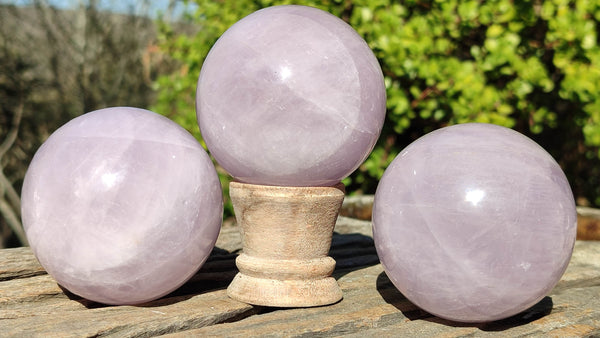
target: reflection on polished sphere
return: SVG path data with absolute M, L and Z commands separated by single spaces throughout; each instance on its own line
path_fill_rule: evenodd
M 276 6 L 257 11 L 235 24 L 217 41 L 204 62 L 198 83 L 196 108 L 199 125 L 204 139 L 212 155 L 232 176 L 245 183 L 291 186 L 321 186 L 334 185 L 357 168 L 369 154 L 379 136 L 383 124 L 386 106 L 383 76 L 377 60 L 364 40 L 348 25 L 339 18 L 318 9 L 302 6 Z
M 374 237 L 378 254 L 389 278 L 408 299 L 425 310 L 442 318 L 465 322 L 483 322 L 505 318 L 525 310 L 540 301 L 558 282 L 569 263 L 576 235 L 576 210 L 568 181 L 559 166 L 547 152 L 529 138 L 507 128 L 485 124 L 463 124 L 440 129 L 422 137 L 403 150 L 385 172 L 376 192 L 373 214 Z
M 75 118 L 54 132 L 37 152 L 28 169 L 22 190 L 22 217 L 28 240 L 35 255 L 45 269 L 61 285 L 77 295 L 99 302 L 110 304 L 131 304 L 149 301 L 171 292 L 190 278 L 207 259 L 214 245 L 220 229 L 223 211 L 221 188 L 215 169 L 209 157 L 197 141 L 186 131 L 167 118 L 142 109 L 119 107 L 99 110 Z

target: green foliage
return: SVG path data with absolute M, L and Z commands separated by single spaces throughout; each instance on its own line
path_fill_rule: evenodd
M 511 127 L 531 137 L 552 153 L 566 171 L 576 195 L 600 207 L 600 51 L 599 42 L 600 0 L 550 1 L 497 0 L 493 1 L 417 0 L 398 2 L 389 0 L 315 1 L 294 2 L 324 9 L 344 19 L 362 35 L 378 57 L 385 75 L 388 114 L 382 135 L 372 154 L 352 176 L 344 181 L 349 191 L 373 193 L 384 170 L 403 147 L 426 132 L 451 124 L 470 122 L 485 122 Z M 199 28 L 195 35 L 176 34 L 168 25 L 161 26 L 163 50 L 182 64 L 180 71 L 160 79 L 157 84 L 159 99 L 155 109 L 181 123 L 199 137 L 193 106 L 195 86 L 202 62 L 214 42 L 234 22 L 262 7 L 287 3 L 292 1 L 215 1 L 197 0 L 198 9 L 187 18 Z

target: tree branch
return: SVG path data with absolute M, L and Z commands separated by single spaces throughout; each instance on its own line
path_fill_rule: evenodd
M 8 199 L 8 201 L 12 206 L 16 213 L 19 218 L 20 216 L 20 212 L 21 204 L 19 195 L 14 188 L 8 179 L 4 174 L 2 169 L 0 167 L 0 192 L 4 192 L 4 193 Z
M 11 229 L 18 239 L 23 246 L 28 246 L 28 241 L 23 228 L 19 219 L 15 214 L 10 206 L 4 199 L 0 199 L 0 212 L 5 220 L 7 224 Z
M 28 242 L 20 220 L 20 200 L 13 186 L 6 177 L 3 172 L 3 169 L 0 165 L 0 212 L 7 224 L 20 241 L 22 245 L 27 245 Z M 22 97 L 14 113 L 11 127 L 2 143 L 0 145 L 0 160 L 10 150 L 17 138 L 18 133 L 24 109 L 24 101 Z M 6 195 L 9 201 L 8 203 L 5 199 Z
M 0 160 L 11 148 L 16 140 L 21 122 L 24 109 L 24 101 L 22 98 L 15 111 L 12 122 L 12 125 L 5 139 L 0 146 Z M 3 168 L 0 167 L 0 196 L 2 197 L 6 194 L 10 203 L 13 207 L 18 217 L 20 217 L 20 197 L 8 179 L 3 172 Z
M 0 160 L 4 156 L 6 152 L 10 149 L 16 140 L 19 128 L 23 113 L 24 107 L 24 101 L 21 99 L 19 104 L 16 109 L 13 116 L 12 125 L 6 137 L 0 146 Z

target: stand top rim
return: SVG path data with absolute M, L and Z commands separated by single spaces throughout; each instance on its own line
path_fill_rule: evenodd
M 303 187 L 299 186 L 275 186 L 263 185 L 244 183 L 236 181 L 232 181 L 229 186 L 231 192 L 234 190 L 244 190 L 253 194 L 266 195 L 277 195 L 312 196 L 345 196 L 345 187 L 342 182 L 332 186 Z

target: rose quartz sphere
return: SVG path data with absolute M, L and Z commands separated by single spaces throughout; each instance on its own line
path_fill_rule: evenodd
M 198 122 L 207 147 L 218 163 L 239 181 L 254 184 L 292 186 L 327 186 L 334 185 L 355 170 L 367 157 L 379 136 L 385 116 L 386 98 L 382 72 L 377 60 L 364 40 L 348 25 L 339 18 L 315 8 L 300 6 L 277 6 L 260 10 L 246 17 L 227 30 L 210 51 L 203 65 L 198 83 L 196 105 Z
M 94 301 L 109 304 L 132 304 L 145 302 L 161 297 L 176 289 L 190 278 L 208 258 L 220 230 L 223 209 L 220 183 L 211 160 L 197 141 L 185 130 L 167 118 L 142 109 L 118 107 L 99 110 L 75 118 L 54 132 L 35 154 L 26 175 L 22 192 L 22 219 L 30 245 L 39 262 L 58 283 L 75 294 Z
M 440 129 L 422 137 L 403 150 L 386 171 L 376 191 L 373 214 L 374 239 L 379 256 L 390 281 L 414 304 L 439 317 L 462 322 L 485 322 L 505 318 L 525 310 L 537 303 L 552 290 L 563 274 L 569 262 L 575 241 L 577 220 L 573 196 L 568 182 L 560 167 L 546 151 L 530 139 L 510 129 L 487 124 L 463 124 Z

